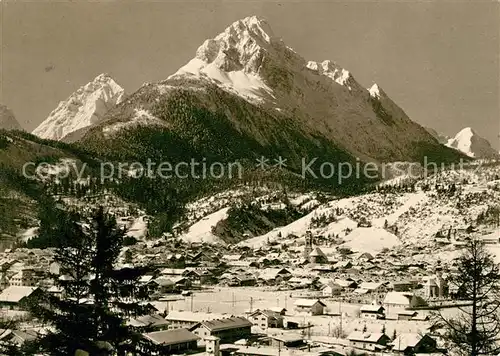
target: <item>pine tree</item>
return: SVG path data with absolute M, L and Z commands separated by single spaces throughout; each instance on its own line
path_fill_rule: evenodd
M 125 231 L 117 227 L 115 219 L 100 208 L 81 222 L 76 220 L 70 222 L 58 242 L 55 259 L 61 266 L 61 272 L 66 278 L 54 278 L 54 284 L 63 290 L 62 297 L 47 295 L 31 310 L 33 315 L 52 326 L 53 330 L 37 342 L 39 350 L 54 355 L 74 355 L 77 350 L 83 350 L 91 354 L 106 354 L 105 348 L 121 355 L 128 351 L 136 352 L 139 338 L 125 323 L 127 318 L 147 314 L 147 310 L 138 303 L 147 298 L 147 291 L 138 284 L 138 279 L 147 271 L 138 268 L 115 269 L 115 265 L 122 246 Z
M 490 354 L 497 354 L 500 350 L 500 302 L 499 298 L 500 286 L 500 273 L 498 265 L 494 262 L 494 258 L 486 249 L 483 243 L 476 239 L 471 239 L 458 261 L 458 272 L 450 279 L 450 285 L 458 288 L 460 298 L 470 302 L 471 306 L 461 308 L 458 316 L 451 318 L 439 314 L 437 322 L 444 325 L 446 330 L 445 339 L 453 345 L 457 354 L 474 356 Z

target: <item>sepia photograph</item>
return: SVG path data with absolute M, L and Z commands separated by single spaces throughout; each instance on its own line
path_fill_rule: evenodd
M 500 356 L 500 1 L 491 0 L 0 0 L 0 356 L 379 356 Z

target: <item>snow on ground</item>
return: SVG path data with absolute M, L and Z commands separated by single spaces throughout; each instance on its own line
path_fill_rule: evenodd
M 227 91 L 234 93 L 244 98 L 259 102 L 263 100 L 263 96 L 272 96 L 272 89 L 268 87 L 258 75 L 246 72 L 242 70 L 236 71 L 224 71 L 218 68 L 216 63 L 208 63 L 198 58 L 194 58 L 176 72 L 171 78 L 180 75 L 192 75 L 209 79 Z
M 34 227 L 26 230 L 22 233 L 21 232 L 20 238 L 23 242 L 27 242 L 28 241 L 34 237 L 37 236 L 38 232 L 38 227 Z
M 147 223 L 146 218 L 148 218 L 144 215 L 143 215 L 134 220 L 132 224 L 128 229 L 127 234 L 127 236 L 133 237 L 139 240 L 143 239 L 146 237 L 147 229 Z
M 328 332 L 332 330 L 340 324 L 340 313 L 342 313 L 343 330 L 348 334 L 356 329 L 362 330 L 365 324 L 369 332 L 379 332 L 385 324 L 387 334 L 392 335 L 394 328 L 398 333 L 411 332 L 423 332 L 430 326 L 428 322 L 392 320 L 367 320 L 358 318 L 359 310 L 361 305 L 335 301 L 331 299 L 321 299 L 327 305 L 326 312 L 333 315 L 304 316 L 296 314 L 294 307 L 295 302 L 303 291 L 279 291 L 264 287 L 239 287 L 235 288 L 217 287 L 205 292 L 196 292 L 190 297 L 168 303 L 170 310 L 191 310 L 195 312 L 227 313 L 233 315 L 243 315 L 252 308 L 253 312 L 257 309 L 265 310 L 274 307 L 282 307 L 287 309 L 285 319 L 298 322 L 301 326 L 310 322 L 312 326 L 310 336 L 328 336 Z M 422 314 L 428 314 L 424 310 Z M 391 313 L 396 311 L 391 309 Z
M 373 255 L 380 253 L 385 248 L 391 249 L 401 244 L 399 238 L 395 235 L 381 228 L 371 227 L 367 228 L 356 228 L 344 238 L 345 242 L 342 246 L 349 248 L 356 252 L 367 252 Z
M 387 220 L 388 224 L 391 225 L 395 223 L 399 218 L 403 214 L 413 207 L 427 200 L 427 195 L 423 192 L 417 192 L 419 193 L 408 194 L 404 197 L 408 200 L 404 204 L 396 209 L 392 214 L 376 219 L 372 221 L 373 226 L 382 228 Z
M 203 242 L 210 243 L 219 243 L 224 244 L 224 241 L 212 233 L 212 228 L 217 225 L 220 221 L 227 219 L 229 207 L 226 207 L 211 214 L 205 217 L 191 226 L 186 234 L 181 235 L 181 239 L 186 242 L 199 243 Z
M 135 114 L 130 120 L 123 122 L 118 122 L 114 124 L 108 125 L 103 128 L 103 134 L 107 135 L 118 132 L 118 131 L 139 126 L 167 126 L 167 123 L 163 120 L 161 120 L 152 115 L 149 111 L 142 109 L 135 109 Z
M 105 74 L 101 74 L 91 82 L 80 88 L 70 96 L 67 100 L 60 102 L 58 106 L 32 133 L 42 138 L 60 140 L 71 133 L 96 124 L 102 121 L 107 111 L 120 103 L 124 97 L 124 89 L 117 84 L 112 78 Z
M 290 224 L 285 226 L 273 229 L 272 231 L 266 234 L 249 239 L 241 242 L 237 245 L 243 246 L 258 247 L 265 245 L 269 241 L 275 241 L 281 238 L 280 237 L 284 238 L 291 234 L 301 236 L 306 234 L 307 230 L 310 230 L 310 225 L 312 218 L 321 213 L 328 211 L 328 207 L 323 206 L 316 209 L 310 213 L 303 217 L 298 219 Z
M 354 221 L 347 217 L 339 217 L 338 221 L 330 223 L 326 228 L 320 229 L 321 234 L 327 236 L 332 236 L 336 235 L 343 236 L 346 230 L 352 230 L 356 228 L 357 228 L 357 222 Z

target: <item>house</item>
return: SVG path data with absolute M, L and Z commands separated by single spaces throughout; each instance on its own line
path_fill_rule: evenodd
M 269 285 L 276 285 L 291 278 L 292 276 L 291 272 L 284 268 L 266 268 L 260 273 L 258 277 L 258 281 L 262 284 Z
M 273 328 L 283 328 L 283 316 L 279 313 L 269 310 L 256 310 L 248 315 L 248 319 L 252 324 L 257 326 L 262 329 Z
M 179 269 L 173 268 L 166 268 L 160 271 L 160 275 L 170 277 L 178 277 L 183 276 L 186 271 L 188 270 L 180 268 Z
M 383 303 L 386 309 L 392 308 L 411 309 L 417 307 L 426 305 L 426 302 L 422 298 L 415 295 L 411 293 L 403 292 L 388 292 L 385 297 Z
M 142 331 L 159 331 L 163 330 L 168 329 L 169 322 L 160 315 L 156 314 L 146 315 L 131 319 L 128 323 L 128 325 L 132 326 L 134 329 Z
M 38 287 L 18 286 L 10 286 L 3 290 L 0 294 L 0 307 L 5 308 L 12 309 L 21 310 L 25 308 L 27 304 L 34 300 L 41 295 L 42 291 Z
M 407 320 L 412 320 L 416 317 L 418 313 L 416 311 L 406 310 L 402 310 L 397 312 L 397 320 L 404 320 L 409 321 Z
M 389 283 L 388 289 L 392 291 L 399 292 L 408 292 L 412 290 L 415 286 L 416 285 L 412 282 L 408 281 L 396 281 L 398 282 L 393 282 Z
M 425 354 L 432 353 L 437 351 L 437 344 L 436 340 L 431 337 L 427 334 L 423 335 L 416 333 L 404 333 L 397 336 L 395 340 L 392 341 L 392 351 L 401 354 L 406 355 Z
M 241 317 L 234 317 L 230 318 L 210 320 L 201 322 L 191 327 L 189 330 L 203 339 L 209 336 L 220 338 L 221 343 L 230 343 L 240 339 L 248 338 L 251 334 L 251 328 L 253 324 L 248 319 Z
M 230 286 L 254 286 L 257 282 L 254 276 L 250 274 L 246 274 L 242 273 L 234 276 L 230 276 L 228 279 L 227 284 Z
M 307 345 L 306 341 L 302 335 L 298 334 L 288 333 L 277 335 L 270 335 L 271 342 L 271 346 L 280 349 L 300 348 Z
M 174 330 L 165 330 L 146 333 L 142 335 L 145 341 L 154 345 L 155 345 L 158 351 L 151 355 L 159 355 L 178 354 L 190 350 L 194 350 L 197 348 L 198 336 L 186 329 L 176 329 Z
M 217 281 L 213 274 L 209 271 L 205 269 L 197 269 L 195 270 L 189 270 L 184 273 L 183 276 L 191 281 L 192 285 L 196 285 L 198 286 L 212 284 Z
M 324 313 L 324 309 L 327 305 L 325 304 L 319 300 L 315 299 L 299 299 L 294 303 L 296 312 L 301 314 L 314 315 L 323 315 Z
M 366 319 L 384 319 L 385 317 L 385 309 L 383 306 L 374 304 L 369 304 L 371 305 L 363 305 L 360 309 L 360 317 Z
M 330 281 L 323 286 L 321 290 L 324 297 L 328 297 L 337 296 L 341 294 L 343 289 L 344 288 L 335 282 L 331 281 Z
M 278 313 L 283 316 L 286 314 L 287 309 L 280 307 L 272 307 L 268 308 L 268 309 L 274 312 Z
M 335 283 L 339 285 L 344 289 L 352 289 L 352 290 L 356 289 L 358 285 L 354 280 L 350 279 L 335 279 Z
M 33 330 L 26 330 L 24 331 L 20 330 L 4 329 L 0 329 L 0 343 L 10 344 L 13 345 L 17 345 L 18 347 L 22 346 L 26 342 L 35 340 L 39 336 L 37 332 Z
M 351 347 L 353 347 L 364 350 L 373 351 L 380 351 L 385 350 L 387 346 L 390 341 L 389 337 L 383 333 L 365 333 L 358 331 L 353 331 L 347 338 Z
M 223 314 L 212 313 L 208 313 L 185 311 L 177 311 L 171 310 L 165 318 L 165 320 L 169 323 L 168 328 L 171 329 L 185 328 L 189 328 L 203 321 L 225 318 Z
M 37 285 L 36 284 L 35 271 L 32 269 L 25 268 L 23 269 L 12 276 L 9 281 L 10 286 L 28 286 L 28 287 Z

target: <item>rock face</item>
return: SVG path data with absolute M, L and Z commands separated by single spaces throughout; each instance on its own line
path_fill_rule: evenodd
M 20 125 L 16 119 L 13 112 L 7 106 L 0 104 L 0 129 L 13 130 L 18 130 L 22 129 Z
M 32 133 L 42 138 L 56 140 L 61 140 L 72 133 L 72 141 L 77 140 L 85 133 L 88 128 L 101 122 L 107 112 L 121 102 L 124 96 L 124 89 L 117 84 L 108 74 L 101 74 L 92 81 L 80 88 L 66 100 L 61 102 L 55 110 L 51 112 L 47 119 L 40 124 Z
M 454 138 L 448 139 L 447 146 L 455 149 L 465 154 L 470 157 L 475 158 L 484 158 L 488 159 L 493 158 L 499 158 L 500 156 L 498 152 L 491 146 L 490 142 L 485 139 L 477 134 L 472 128 L 467 127 L 458 132 Z
M 87 142 L 103 137 L 99 144 L 120 147 L 126 145 L 120 132 L 125 130 L 130 134 L 139 127 L 149 127 L 151 134 L 147 135 L 141 130 L 141 140 L 144 145 L 150 136 L 159 137 L 153 127 L 176 134 L 182 142 L 195 142 L 199 146 L 204 140 L 202 133 L 214 132 L 220 143 L 214 148 L 224 156 L 233 155 L 242 148 L 247 147 L 257 155 L 257 147 L 287 154 L 297 161 L 300 156 L 314 157 L 311 148 L 333 153 L 343 152 L 344 156 L 355 157 L 365 161 L 415 161 L 432 151 L 441 157 L 455 157 L 457 153 L 443 146 L 421 126 L 410 120 L 403 110 L 376 84 L 368 90 L 360 85 L 350 72 L 331 60 L 318 62 L 305 60 L 273 33 L 265 20 L 253 16 L 235 22 L 214 38 L 206 40 L 197 50 L 194 58 L 165 80 L 142 87 L 108 115 L 107 120 L 91 129 L 83 139 Z M 230 147 L 235 138 L 240 136 L 242 144 Z
M 428 127 L 426 127 L 426 129 L 431 135 L 437 139 L 439 143 L 444 144 L 446 145 L 450 139 L 450 137 L 439 133 L 439 132 L 432 128 Z

